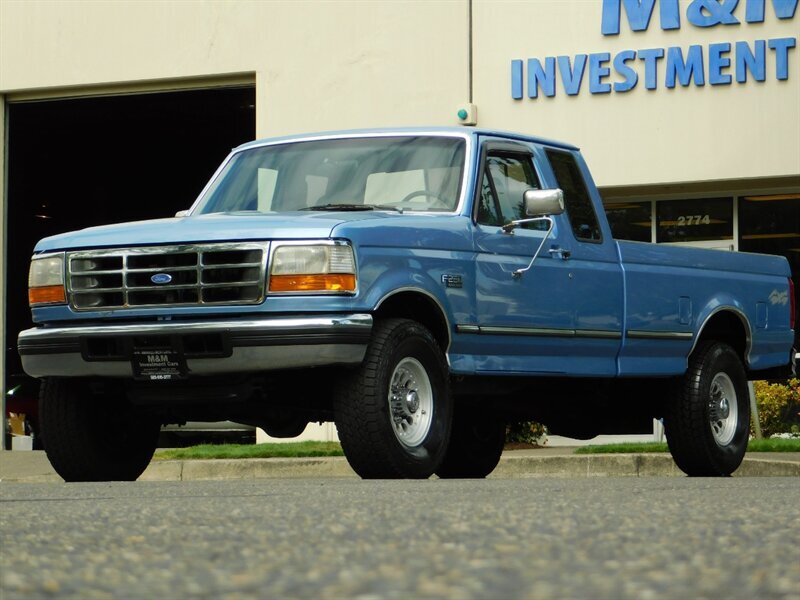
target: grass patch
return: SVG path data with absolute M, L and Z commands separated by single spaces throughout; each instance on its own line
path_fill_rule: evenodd
M 576 449 L 575 454 L 644 453 L 659 453 L 668 452 L 667 443 L 648 442 L 650 443 L 628 443 L 584 446 Z M 764 439 L 760 440 L 750 440 L 748 447 L 748 452 L 800 452 L 800 439 Z
M 300 442 L 257 444 L 205 444 L 184 448 L 160 450 L 155 453 L 154 460 L 194 460 L 309 457 L 344 456 L 339 442 L 316 442 Z M 667 444 L 650 442 L 583 446 L 576 449 L 575 454 L 644 453 L 663 453 L 668 452 Z M 800 452 L 800 439 L 767 439 L 763 440 L 750 440 L 747 452 Z
M 195 460 L 228 459 L 268 458 L 285 457 L 309 457 L 344 456 L 339 442 L 318 442 L 310 441 L 301 442 L 254 444 L 241 445 L 237 444 L 205 444 L 184 448 L 161 450 L 155 454 L 154 460 Z
M 793 439 L 772 439 L 750 440 L 748 447 L 748 452 L 800 452 L 800 437 Z
M 666 443 L 647 442 L 645 443 L 625 443 L 615 444 L 593 445 L 578 447 L 575 452 L 577 454 L 597 454 L 620 453 L 659 453 L 668 452 L 668 448 Z

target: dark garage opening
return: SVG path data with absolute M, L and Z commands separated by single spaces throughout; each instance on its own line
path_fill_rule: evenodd
M 24 375 L 16 348 L 17 332 L 32 326 L 27 300 L 28 263 L 35 243 L 45 236 L 96 225 L 173 216 L 178 211 L 189 207 L 230 148 L 255 137 L 255 88 L 242 87 L 14 103 L 7 104 L 7 146 L 6 325 L 6 388 L 18 397 L 15 402 L 35 402 L 39 384 Z

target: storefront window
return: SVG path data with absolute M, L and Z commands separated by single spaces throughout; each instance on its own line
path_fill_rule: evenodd
M 795 284 L 800 285 L 800 194 L 753 196 L 742 196 L 739 201 L 739 247 L 741 251 L 783 255 L 789 260 Z
M 701 199 L 664 201 L 657 203 L 656 211 L 657 219 L 657 231 L 656 242 L 661 243 L 670 243 L 733 239 L 733 198 L 708 198 Z
M 614 239 L 646 242 L 651 242 L 652 211 L 651 202 L 629 202 L 618 204 L 609 204 L 605 208 Z
M 733 215 L 734 203 L 732 198 L 718 198 L 675 200 L 661 200 L 654 202 L 622 202 L 609 204 L 604 207 L 615 239 L 651 242 L 652 207 L 655 203 L 657 226 L 656 241 L 662 243 L 690 242 L 707 248 L 718 247 L 707 242 L 720 241 L 730 242 L 730 249 L 734 249 L 733 240 L 738 237 L 738 250 L 743 251 L 784 256 L 788 259 L 795 284 L 800 290 L 800 193 L 738 197 L 738 225 L 734 231 Z

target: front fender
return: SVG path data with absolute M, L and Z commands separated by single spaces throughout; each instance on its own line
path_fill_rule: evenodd
M 404 250 L 372 248 L 360 255 L 360 265 L 361 305 L 370 310 L 376 310 L 389 298 L 399 293 L 413 291 L 427 296 L 438 304 L 449 324 L 467 322 L 474 316 L 474 272 L 471 268 L 471 259 L 468 253 L 440 251 L 429 251 L 425 252 Z

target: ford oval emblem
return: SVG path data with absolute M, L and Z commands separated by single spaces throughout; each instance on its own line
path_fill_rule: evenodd
M 151 276 L 151 281 L 155 284 L 161 285 L 170 283 L 173 280 L 172 276 L 166 273 L 158 273 Z

